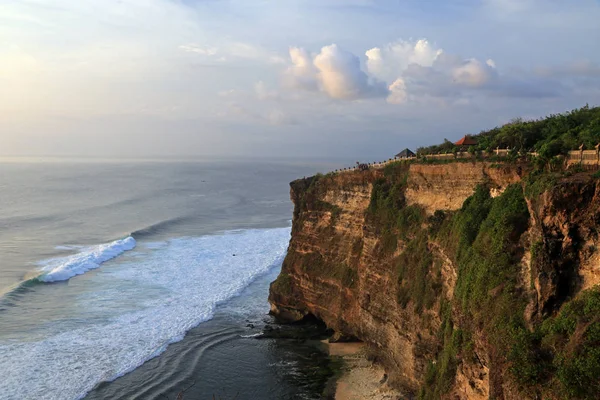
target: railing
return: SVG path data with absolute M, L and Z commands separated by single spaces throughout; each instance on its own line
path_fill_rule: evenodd
M 463 159 L 474 159 L 481 158 L 486 159 L 494 156 L 501 157 L 508 157 L 511 151 L 510 148 L 504 149 L 496 148 L 492 153 L 480 152 L 475 154 L 464 151 L 460 151 L 455 153 L 448 153 L 432 154 L 402 158 L 391 158 L 385 161 L 376 162 L 370 163 L 358 164 L 352 167 L 335 170 L 334 173 L 339 173 L 370 169 L 380 169 L 391 163 L 398 162 L 407 162 L 419 159 L 454 160 Z M 583 150 L 583 149 L 571 151 L 565 156 L 566 167 L 575 164 L 596 166 L 600 169 L 600 143 L 595 150 Z M 540 155 L 536 152 L 527 152 L 525 154 L 531 157 L 537 157 Z
M 600 165 L 600 154 L 598 150 L 580 150 L 576 151 L 569 151 L 567 158 L 567 162 L 569 165 L 578 163 L 586 165 Z

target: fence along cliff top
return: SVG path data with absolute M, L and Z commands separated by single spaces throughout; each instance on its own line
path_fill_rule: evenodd
M 356 162 L 356 166 L 340 169 L 336 169 L 334 172 L 364 171 L 373 168 L 382 168 L 391 163 L 397 162 L 428 159 L 449 160 L 466 160 L 485 159 L 493 156 L 500 157 L 508 157 L 512 150 L 510 148 L 502 149 L 498 148 L 491 153 L 485 152 L 474 152 L 460 151 L 453 153 L 431 154 L 420 156 L 415 155 L 404 157 L 399 157 L 400 153 L 395 157 L 381 162 L 365 163 Z M 595 167 L 600 170 L 600 143 L 595 146 L 595 150 L 584 150 L 583 144 L 578 150 L 569 151 L 564 157 L 565 166 L 569 166 L 577 164 Z M 528 152 L 519 154 L 536 158 L 540 155 L 536 152 Z

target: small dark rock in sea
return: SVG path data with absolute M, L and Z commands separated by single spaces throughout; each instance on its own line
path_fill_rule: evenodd
M 256 328 L 255 327 L 255 325 L 250 323 L 245 326 L 252 329 Z

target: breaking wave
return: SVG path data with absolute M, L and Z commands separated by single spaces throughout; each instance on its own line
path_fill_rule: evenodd
M 281 265 L 290 237 L 290 228 L 235 231 L 214 235 L 166 240 L 162 246 L 140 247 L 140 253 L 119 263 L 104 267 L 102 274 L 93 275 L 86 284 L 89 291 L 77 292 L 64 316 L 44 323 L 45 336 L 31 341 L 0 340 L 0 393 L 8 398 L 81 399 L 99 383 L 113 380 L 135 369 L 146 361 L 161 354 L 169 344 L 181 340 L 188 330 L 213 317 L 216 306 L 239 294 L 258 277 Z M 64 279 L 89 269 L 132 248 L 136 240 L 129 237 L 106 245 L 85 249 L 76 255 L 48 262 L 44 279 Z M 71 286 L 63 285 L 55 289 L 69 291 Z
M 40 275 L 35 278 L 42 282 L 55 282 L 67 280 L 77 275 L 81 275 L 90 270 L 99 268 L 101 264 L 114 258 L 135 247 L 137 242 L 133 237 L 129 237 L 106 244 L 85 248 L 78 253 L 67 257 L 56 258 L 38 263 L 43 267 Z

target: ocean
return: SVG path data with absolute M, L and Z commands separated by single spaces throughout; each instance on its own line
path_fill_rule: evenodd
M 313 344 L 273 339 L 256 339 L 265 325 L 274 323 L 268 315 L 268 286 L 278 275 L 290 237 L 292 208 L 288 182 L 332 167 L 327 165 L 284 162 L 148 161 L 0 159 L 0 399 L 175 399 L 185 389 L 185 399 L 318 399 L 327 378 L 328 358 Z

